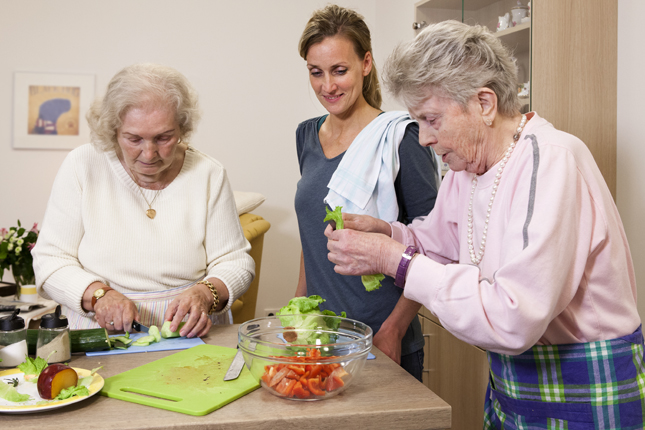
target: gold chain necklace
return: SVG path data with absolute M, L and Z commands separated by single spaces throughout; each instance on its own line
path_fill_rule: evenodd
M 139 190 L 147 205 L 148 205 L 148 209 L 146 210 L 146 214 L 150 219 L 154 219 L 156 215 L 156 211 L 151 207 L 154 202 L 162 190 L 158 190 L 153 199 L 150 203 L 148 201 L 144 194 L 140 185 L 139 184 L 135 174 L 132 171 L 132 175 L 135 182 L 138 187 Z

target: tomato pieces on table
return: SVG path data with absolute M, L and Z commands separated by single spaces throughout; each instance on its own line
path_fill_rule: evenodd
M 349 375 L 339 363 L 319 364 L 305 364 L 309 362 L 338 358 L 339 357 L 322 357 L 319 350 L 313 348 L 307 350 L 307 356 L 291 357 L 275 357 L 293 362 L 293 364 L 278 364 L 265 366 L 265 372 L 261 378 L 263 385 L 276 391 L 280 396 L 303 399 L 308 399 L 318 397 L 323 397 L 328 393 L 338 390 L 345 385 L 345 380 Z

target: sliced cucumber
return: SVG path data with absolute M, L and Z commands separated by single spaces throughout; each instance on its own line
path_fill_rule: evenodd
M 165 338 L 169 338 L 180 337 L 179 331 L 180 331 L 183 326 L 184 326 L 185 322 L 181 322 L 178 327 L 177 331 L 174 332 L 170 330 L 171 321 L 165 321 L 160 331 L 161 337 Z
M 131 345 L 132 346 L 140 346 L 138 347 L 144 346 L 148 346 L 151 344 L 148 342 L 144 342 L 139 339 L 139 340 L 134 341 Z
M 149 329 L 148 334 L 149 332 L 149 335 L 153 336 L 156 342 L 160 342 L 161 340 L 161 335 L 159 329 L 154 325 L 152 325 Z
M 111 337 L 111 340 L 114 341 L 119 341 L 126 345 L 128 345 L 133 342 L 133 340 L 127 337 L 123 336 L 114 336 L 116 337 Z

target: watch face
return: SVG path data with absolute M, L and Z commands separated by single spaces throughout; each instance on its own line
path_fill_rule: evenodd
M 100 288 L 93 293 L 93 296 L 97 298 L 97 299 L 102 297 L 105 293 L 104 289 Z

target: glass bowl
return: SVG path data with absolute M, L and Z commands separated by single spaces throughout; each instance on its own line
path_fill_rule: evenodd
M 295 400 L 312 401 L 330 398 L 344 391 L 358 376 L 364 365 L 372 345 L 372 331 L 370 327 L 358 321 L 342 317 L 317 315 L 282 315 L 275 317 L 267 317 L 251 320 L 239 326 L 238 345 L 243 354 L 246 366 L 264 389 L 279 397 Z M 281 319 L 287 324 L 296 324 L 299 328 L 282 324 Z

